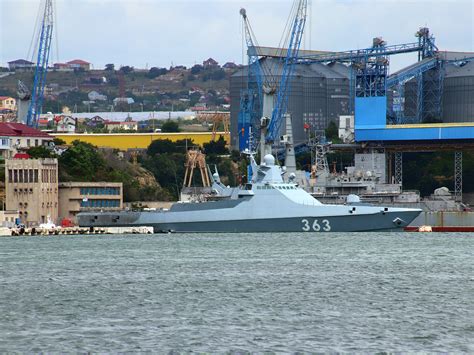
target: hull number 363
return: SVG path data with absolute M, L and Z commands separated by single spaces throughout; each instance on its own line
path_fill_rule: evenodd
M 331 228 L 329 220 L 325 219 L 318 221 L 318 219 L 316 219 L 312 222 L 306 219 L 302 219 L 301 221 L 302 225 L 302 230 L 306 232 L 313 231 L 319 232 L 322 231 L 328 232 L 331 231 Z

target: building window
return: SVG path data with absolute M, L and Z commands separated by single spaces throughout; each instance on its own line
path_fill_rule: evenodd
M 38 183 L 38 169 L 34 169 L 34 182 L 37 183 Z
M 13 172 L 10 168 L 8 171 L 8 178 L 10 183 L 14 182 L 13 181 Z
M 23 169 L 19 169 L 19 173 L 17 174 L 19 174 L 19 178 L 18 182 L 21 183 L 23 183 Z
M 29 182 L 32 183 L 34 182 L 34 176 L 33 169 L 29 169 Z
M 30 139 L 27 139 L 27 146 L 30 147 Z
M 35 146 L 38 146 L 38 139 L 35 139 Z
M 18 182 L 18 170 L 15 169 L 13 172 L 14 174 L 14 178 L 13 182 L 16 183 Z

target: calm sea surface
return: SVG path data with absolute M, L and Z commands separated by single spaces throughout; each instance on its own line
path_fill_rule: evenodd
M 474 235 L 417 233 L 345 234 L 224 234 L 30 237 L 0 238 L 0 351 L 46 352 L 79 351 L 204 351 L 211 352 L 234 351 L 333 351 L 355 352 L 400 351 L 474 352 Z

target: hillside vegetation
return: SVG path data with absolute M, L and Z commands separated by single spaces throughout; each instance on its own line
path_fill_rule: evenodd
M 64 107 L 80 112 L 109 111 L 113 109 L 117 111 L 162 111 L 172 110 L 176 111 L 185 110 L 199 104 L 211 108 L 221 108 L 229 102 L 229 78 L 237 69 L 224 69 L 219 66 L 205 67 L 201 65 L 195 65 L 191 68 L 180 66 L 169 68 L 160 68 L 154 67 L 148 70 L 136 69 L 127 65 L 116 70 L 111 64 L 102 70 L 93 70 L 89 71 L 79 70 L 66 72 L 50 70 L 47 75 L 47 84 L 43 112 L 61 112 Z M 22 81 L 30 88 L 33 84 L 33 72 L 17 72 L 0 78 L 0 95 L 6 95 L 16 97 L 18 79 Z M 130 104 L 114 104 L 113 100 L 121 95 L 133 99 L 134 103 Z M 87 95 L 93 91 L 105 96 L 98 99 L 93 99 Z

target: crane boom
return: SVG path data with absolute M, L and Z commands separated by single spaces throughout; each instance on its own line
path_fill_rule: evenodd
M 37 126 L 39 117 L 41 113 L 41 110 L 44 97 L 44 90 L 46 83 L 46 78 L 53 31 L 53 0 L 45 0 L 45 6 L 41 24 L 38 50 L 36 66 L 35 70 L 34 83 L 26 122 L 28 126 L 35 127 Z
M 307 12 L 307 0 L 299 0 L 291 31 L 291 35 L 283 67 L 276 101 L 265 139 L 267 143 L 271 143 L 275 142 L 280 133 L 283 120 L 283 115 L 286 113 L 288 105 L 288 99 L 290 92 L 290 82 L 292 74 L 294 70 L 294 66 L 298 58 L 298 54 L 300 47 L 306 20 Z
M 247 149 L 254 150 L 250 143 L 255 140 L 251 137 L 252 133 L 252 127 L 255 126 L 259 119 L 259 111 L 262 106 L 263 96 L 263 84 L 262 80 L 263 76 L 262 70 L 259 59 L 258 54 L 251 51 L 251 48 L 255 48 L 256 40 L 247 15 L 246 10 L 243 8 L 239 10 L 243 20 L 244 36 L 248 50 L 247 84 L 247 88 L 242 90 L 241 95 L 240 106 L 238 118 L 239 142 L 239 147 L 240 151 Z

